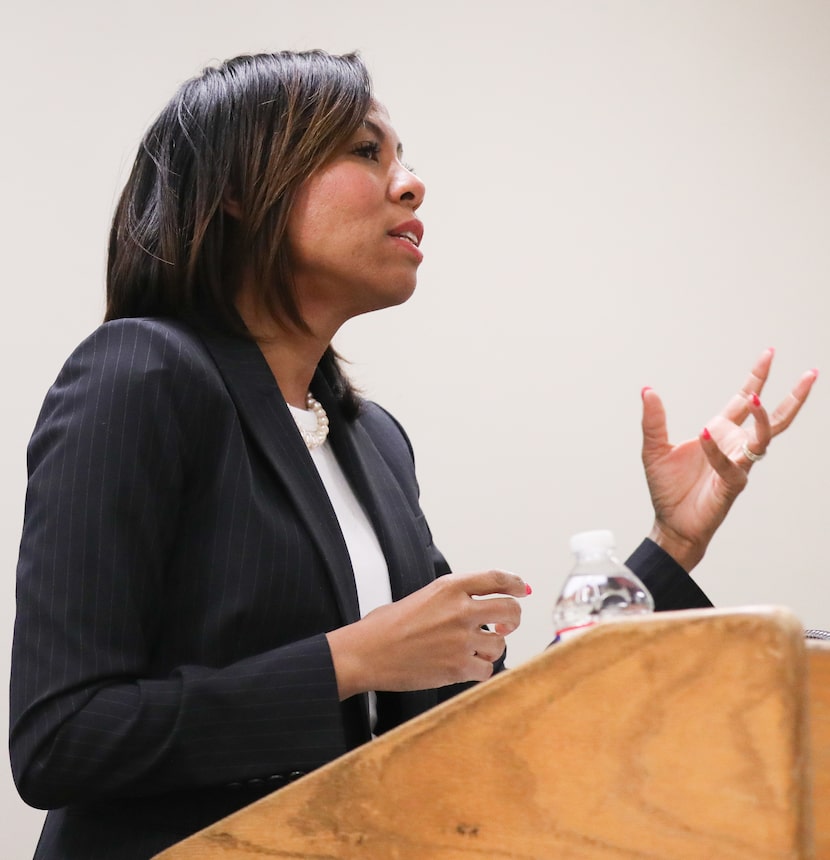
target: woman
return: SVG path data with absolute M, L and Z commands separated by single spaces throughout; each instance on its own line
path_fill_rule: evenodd
M 20 558 L 12 683 L 11 753 L 16 782 L 25 801 L 49 810 L 37 858 L 146 858 L 216 820 L 502 668 L 504 637 L 519 625 L 519 598 L 530 591 L 520 577 L 500 571 L 450 575 L 420 510 L 411 450 L 402 428 L 380 407 L 357 397 L 329 344 L 342 323 L 358 314 L 404 302 L 414 290 L 421 254 L 423 183 L 402 164 L 400 143 L 358 57 L 310 53 L 237 57 L 185 84 L 149 129 L 115 214 L 110 242 L 107 321 L 71 355 L 47 397 L 29 448 L 30 479 Z M 654 531 L 629 561 L 663 609 L 710 605 L 688 575 L 769 441 L 792 421 L 816 377 L 806 373 L 770 421 L 758 398 L 773 356 L 767 351 L 734 401 L 697 440 L 671 447 L 659 397 L 644 391 L 644 460 L 656 512 Z M 754 431 L 739 426 L 752 414 Z

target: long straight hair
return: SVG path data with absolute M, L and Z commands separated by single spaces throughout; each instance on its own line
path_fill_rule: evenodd
M 138 316 L 169 317 L 239 335 L 250 337 L 234 302 L 244 270 L 251 270 L 257 301 L 277 320 L 306 329 L 296 301 L 285 228 L 299 187 L 362 123 L 372 104 L 371 82 L 365 66 L 356 54 L 333 55 L 320 51 L 242 55 L 205 70 L 182 85 L 145 134 L 114 214 L 109 242 L 106 320 Z M 358 399 L 330 346 L 320 363 L 348 415 L 356 414 Z M 230 195 L 239 209 L 239 218 L 227 214 L 222 203 Z

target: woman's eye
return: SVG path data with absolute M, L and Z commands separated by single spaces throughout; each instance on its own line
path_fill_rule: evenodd
M 367 141 L 357 145 L 353 150 L 353 154 L 357 155 L 360 157 L 370 159 L 375 161 L 379 161 L 380 145 L 377 141 Z

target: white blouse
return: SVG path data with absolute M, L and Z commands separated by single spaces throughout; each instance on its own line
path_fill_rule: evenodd
M 349 484 L 335 456 L 329 440 L 309 451 L 319 473 L 336 515 L 350 556 L 355 578 L 361 618 L 377 607 L 393 602 L 387 564 L 372 524 Z M 317 419 L 313 412 L 288 405 L 298 425 L 315 430 Z M 376 695 L 370 692 L 370 716 L 372 731 L 376 723 Z

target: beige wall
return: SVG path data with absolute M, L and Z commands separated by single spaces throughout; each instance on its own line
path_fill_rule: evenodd
M 649 506 L 639 465 L 639 389 L 648 383 L 665 397 L 673 439 L 694 435 L 736 389 L 758 352 L 773 344 L 779 355 L 765 402 L 775 405 L 802 370 L 817 366 L 830 374 L 828 281 L 830 277 L 830 2 L 739 0 L 577 2 L 426 0 L 416 4 L 338 0 L 319 2 L 166 0 L 53 3 L 36 0 L 4 9 L 2 166 L 5 321 L 3 334 L 2 509 L 0 604 L 0 651 L 8 655 L 13 619 L 13 580 L 25 485 L 25 446 L 46 389 L 70 350 L 95 326 L 101 314 L 106 233 L 115 194 L 143 129 L 180 81 L 209 61 L 245 51 L 311 47 L 362 50 L 412 161 L 427 184 L 425 261 L 417 293 L 407 306 L 352 322 L 338 340 L 361 384 L 405 423 L 415 444 L 424 503 L 434 534 L 457 570 L 501 566 L 521 572 L 535 588 L 511 647 L 514 665 L 535 653 L 550 638 L 549 609 L 569 565 L 568 536 L 583 528 L 612 527 L 625 553 L 649 530 Z M 830 379 L 822 379 L 792 433 L 778 440 L 698 570 L 698 580 L 720 606 L 774 602 L 792 607 L 808 626 L 830 626 L 826 594 L 828 507 Z M 41 818 L 17 800 L 5 761 L 0 766 L 5 856 L 30 856 Z M 7 688 L 8 658 L 3 656 L 0 688 Z

